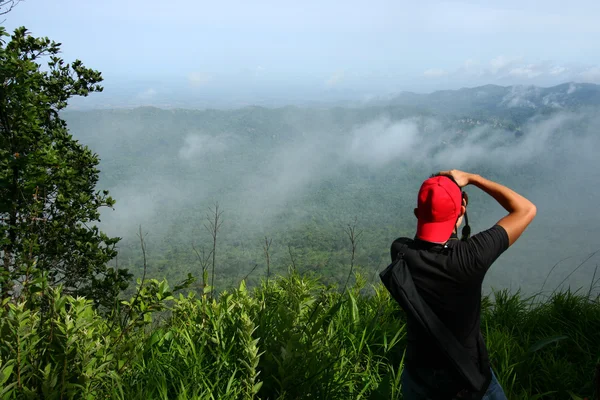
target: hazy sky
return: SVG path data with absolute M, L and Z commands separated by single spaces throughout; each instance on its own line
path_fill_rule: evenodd
M 428 92 L 433 90 L 485 84 L 529 84 L 550 85 L 567 81 L 600 83 L 600 26 L 597 22 L 600 6 L 598 0 L 548 1 L 507 0 L 501 1 L 372 1 L 334 0 L 271 1 L 113 0 L 98 1 L 68 0 L 26 0 L 6 16 L 5 26 L 10 30 L 23 24 L 36 36 L 47 36 L 62 43 L 66 60 L 81 58 L 87 66 L 103 71 L 107 92 L 99 96 L 128 96 L 130 102 L 151 103 L 163 98 L 175 99 L 179 93 L 200 98 L 235 96 L 249 99 L 269 96 L 279 99 L 310 98 L 316 100 L 352 96 L 358 98 L 404 90 Z

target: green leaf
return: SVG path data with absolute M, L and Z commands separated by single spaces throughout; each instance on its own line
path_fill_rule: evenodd
M 533 345 L 529 348 L 528 352 L 531 353 L 535 352 L 550 344 L 563 340 L 567 339 L 570 337 L 563 335 L 556 335 L 551 337 L 550 337 L 540 340 Z
M 355 298 L 350 291 L 349 293 L 348 291 L 349 299 L 350 297 L 352 322 L 355 324 L 359 322 L 360 316 L 358 309 L 357 303 Z
M 571 391 L 567 391 L 571 397 L 572 400 L 585 400 L 582 397 L 578 396 Z
M 260 381 L 253 386 L 253 394 L 257 394 L 262 386 L 264 382 Z
M 2 369 L 0 379 L 0 386 L 2 386 L 7 382 L 11 375 L 13 370 L 13 364 L 10 364 L 6 366 L 6 367 Z

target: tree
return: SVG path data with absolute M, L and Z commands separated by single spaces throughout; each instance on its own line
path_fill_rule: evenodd
M 0 280 L 3 298 L 16 294 L 23 282 L 35 271 L 43 272 L 51 285 L 61 284 L 65 293 L 93 298 L 97 305 L 108 305 L 126 285 L 131 276 L 126 270 L 108 268 L 107 263 L 116 256 L 116 245 L 120 239 L 109 237 L 92 224 L 99 220 L 101 207 L 113 207 L 114 201 L 106 191 L 96 191 L 95 187 L 99 177 L 98 156 L 71 136 L 59 114 L 72 96 L 86 96 L 92 92 L 101 92 L 102 73 L 86 68 L 79 59 L 68 65 L 59 56 L 60 44 L 45 38 L 33 38 L 25 28 L 17 28 L 7 43 L 5 39 L 9 35 L 0 27 L 0 246 L 3 266 Z
M 22 1 L 23 0 L 0 0 L 0 15 L 4 15 L 10 12 L 16 5 Z

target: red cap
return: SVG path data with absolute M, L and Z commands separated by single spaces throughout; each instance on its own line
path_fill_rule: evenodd
M 450 237 L 455 228 L 456 223 L 462 206 L 462 197 L 461 190 L 458 185 L 449 178 L 445 176 L 435 176 L 424 181 L 419 191 L 418 197 L 417 216 L 418 220 L 417 231 L 417 237 L 422 240 L 432 242 L 446 242 Z

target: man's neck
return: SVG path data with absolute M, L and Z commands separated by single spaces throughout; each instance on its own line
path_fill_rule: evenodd
M 421 240 L 423 242 L 435 244 L 439 245 L 443 245 L 447 243 L 448 241 L 453 240 L 458 240 L 458 238 L 456 230 L 454 230 L 451 235 L 449 239 L 443 242 L 433 242 L 422 240 L 415 236 L 415 239 Z

